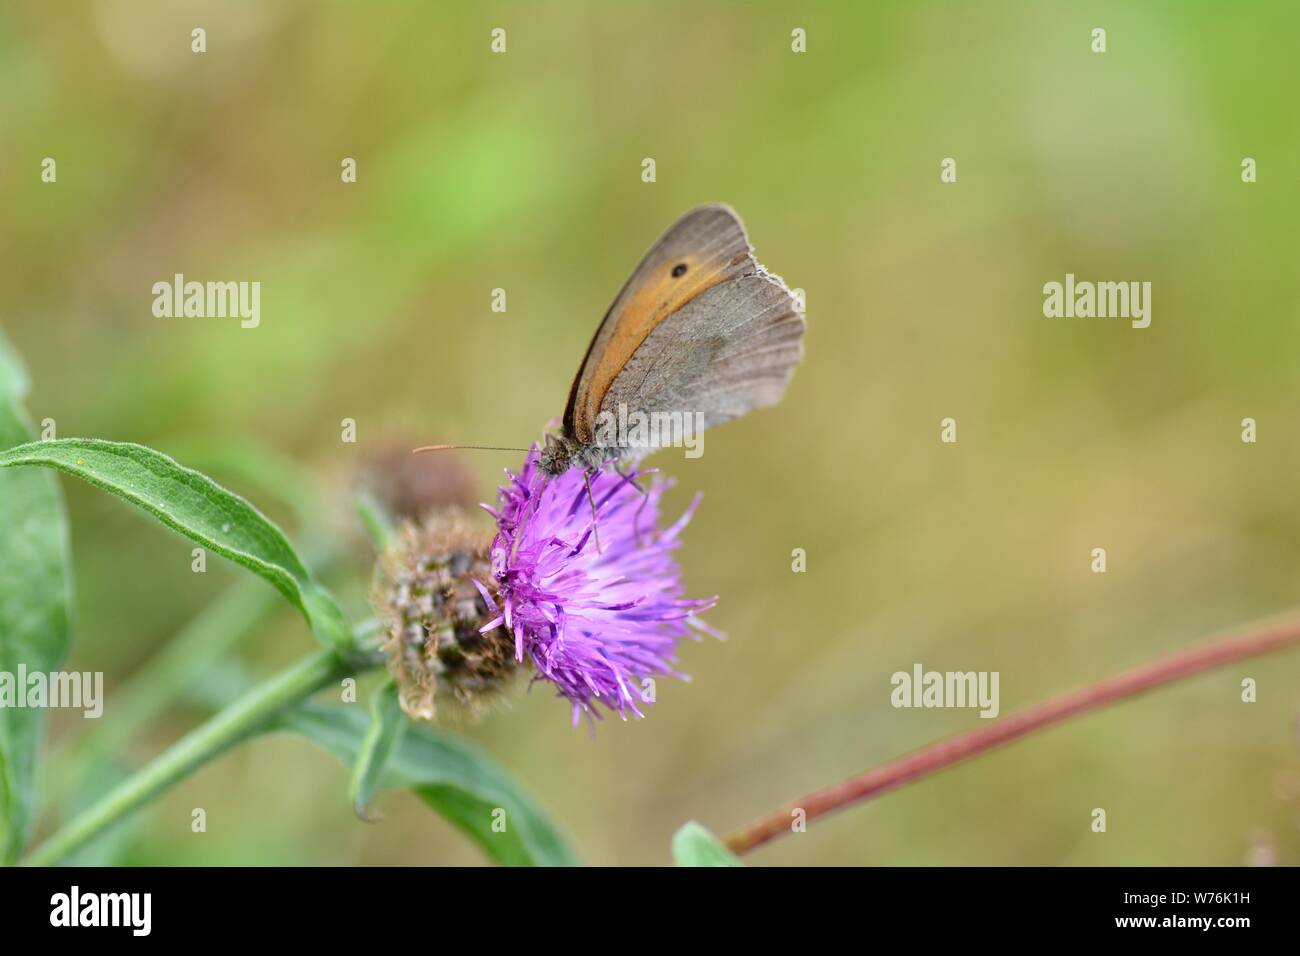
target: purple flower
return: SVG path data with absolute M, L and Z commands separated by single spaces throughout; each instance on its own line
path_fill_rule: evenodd
M 633 482 L 652 473 L 597 472 L 590 475 L 590 500 L 584 471 L 578 467 L 548 481 L 538 468 L 539 449 L 531 447 L 520 475 L 508 474 L 509 482 L 500 489 L 498 508 L 483 506 L 497 521 L 498 531 L 491 545 L 491 562 L 499 603 L 480 582 L 479 589 L 494 616 L 481 630 L 505 627 L 514 637 L 516 659 L 528 656 L 537 671 L 536 680 L 549 680 L 571 704 L 575 726 L 582 714 L 602 718 L 595 702 L 626 719 L 629 711 L 643 717 L 637 703 L 650 702 L 641 682 L 651 676 L 668 675 L 689 679 L 672 669 L 678 641 L 699 631 L 721 636 L 696 616 L 714 606 L 716 599 L 685 600 L 678 565 L 672 555 L 700 497 L 668 529 L 658 529 L 660 499 L 668 482 Z M 597 510 L 593 532 L 592 500 Z

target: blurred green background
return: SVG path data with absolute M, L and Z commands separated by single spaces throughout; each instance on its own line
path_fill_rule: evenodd
M 1000 670 L 1002 713 L 1188 645 L 1223 628 L 1300 603 L 1300 399 L 1296 224 L 1300 195 L 1296 4 L 975 2 L 257 3 L 101 0 L 0 6 L 0 323 L 32 368 L 31 416 L 56 420 L 58 433 L 144 442 L 206 469 L 288 525 L 296 539 L 348 542 L 332 578 L 362 607 L 369 561 L 348 500 L 357 478 L 390 442 L 533 440 L 556 414 L 597 320 L 649 244 L 689 206 L 725 200 L 744 217 L 761 262 L 807 293 L 807 357 L 783 404 L 712 432 L 698 462 L 665 452 L 652 461 L 705 498 L 681 553 L 691 593 L 722 595 L 710 620 L 730 637 L 682 648 L 690 685 L 664 681 L 649 719 L 572 731 L 566 706 L 538 687 L 463 729 L 541 795 L 593 864 L 667 863 L 670 834 L 690 817 L 722 833 L 791 798 L 983 721 L 971 710 L 893 710 L 889 675 L 908 668 Z M 1223 864 L 1300 861 L 1299 654 L 1291 651 L 1222 670 L 1078 721 L 811 826 L 752 855 L 753 864 Z M 223 757 L 152 806 L 122 842 L 126 862 L 474 864 L 479 852 L 409 794 L 381 795 L 379 825 L 358 823 L 345 800 L 346 770 L 303 740 L 272 736 Z M 190 544 L 108 497 L 68 480 L 78 597 L 73 668 L 105 671 L 108 721 L 130 676 L 242 576 L 215 557 L 204 575 L 190 573 Z M 313 646 L 305 626 L 289 611 L 115 756 L 136 766 L 195 724 L 232 683 L 292 661 Z M 1070 272 L 1083 279 L 1151 281 L 1153 323 L 1042 317 L 1042 286 Z M 260 280 L 262 323 L 153 317 L 151 285 L 178 272 L 197 280 Z M 294 461 L 310 479 L 292 503 L 236 463 L 245 445 Z M 482 499 L 517 456 L 482 453 L 466 461 Z M 66 749 L 87 723 L 59 714 L 51 747 Z M 959 443 L 940 444 L 939 420 L 957 418 Z M 1090 573 L 1090 550 L 1108 548 L 1109 573 Z M 208 833 L 190 833 L 190 808 L 207 809 Z M 491 28 L 507 29 L 507 54 L 489 53 Z M 1108 833 L 1090 832 L 1091 808 L 1107 808 Z M 57 158 L 58 184 L 39 181 L 44 156 Z M 1258 444 L 1239 441 L 1245 416 L 1259 421 Z M 358 183 L 340 183 L 342 158 L 357 159 Z M 1244 676 L 1258 680 L 1259 702 L 1239 701 Z M 958 182 L 939 182 L 942 158 L 958 160 Z M 189 52 L 193 27 L 207 29 L 207 53 Z M 343 417 L 358 422 L 357 444 L 339 441 Z M 1095 26 L 1108 30 L 1108 53 L 1089 50 Z M 1245 156 L 1258 160 L 1258 183 L 1240 181 Z M 794 547 L 807 549 L 808 573 L 791 573 Z M 508 313 L 489 310 L 495 287 L 507 289 Z M 807 30 L 807 54 L 790 51 L 793 28 Z M 657 160 L 657 182 L 641 182 L 644 157 Z

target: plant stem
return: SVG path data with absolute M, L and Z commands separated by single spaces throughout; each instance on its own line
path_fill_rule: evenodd
M 145 725 L 191 688 L 198 675 L 223 659 L 262 630 L 264 626 L 285 610 L 283 598 L 264 581 L 241 577 L 240 582 L 207 607 L 120 687 L 118 704 L 77 741 L 52 755 L 48 773 L 50 789 L 63 794 L 74 787 L 85 762 L 94 755 L 114 753 Z
M 931 745 L 842 782 L 814 792 L 772 812 L 731 833 L 724 842 L 732 851 L 740 855 L 792 830 L 795 811 L 802 810 L 809 821 L 915 781 L 1074 716 L 1214 668 L 1300 643 L 1300 617 L 1291 616 L 1283 620 L 1262 624 L 1246 632 L 1165 657 L 1028 708 L 983 727 Z
M 368 666 L 366 661 L 347 660 L 331 650 L 320 650 L 254 688 L 171 746 L 154 760 L 60 829 L 30 854 L 24 862 L 29 865 L 49 865 L 57 863 L 203 765 L 257 731 L 284 708 L 306 698 L 323 687 Z
M 286 608 L 281 595 L 264 581 L 242 576 L 231 588 L 207 606 L 117 690 L 115 707 L 76 741 L 52 753 L 47 772 L 49 790 L 59 796 L 74 788 L 86 762 L 98 756 L 117 752 L 125 742 L 194 687 L 200 676 L 231 656 L 237 650 L 258 636 Z M 327 575 L 340 564 L 340 556 L 331 550 L 310 548 L 308 565 Z

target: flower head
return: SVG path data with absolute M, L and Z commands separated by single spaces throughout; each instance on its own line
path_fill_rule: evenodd
M 667 529 L 658 529 L 660 502 L 666 481 L 637 482 L 649 473 L 586 472 L 579 467 L 548 479 L 538 467 L 539 451 L 535 445 L 528 453 L 522 471 L 501 487 L 497 508 L 484 506 L 497 520 L 498 530 L 491 547 L 492 586 L 479 586 L 494 615 L 484 632 L 500 628 L 513 637 L 516 659 L 530 658 L 539 679 L 550 681 L 571 703 L 575 725 L 583 713 L 600 718 L 599 704 L 626 719 L 629 712 L 642 717 L 638 704 L 652 700 L 641 682 L 658 675 L 685 677 L 673 669 L 678 641 L 697 632 L 716 633 L 697 617 L 716 601 L 684 599 L 679 569 L 672 554 L 699 498 Z

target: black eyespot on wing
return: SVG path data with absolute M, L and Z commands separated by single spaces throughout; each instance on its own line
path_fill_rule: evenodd
M 687 272 L 687 265 L 684 263 L 678 263 L 672 270 L 671 274 L 673 278 L 679 278 Z

